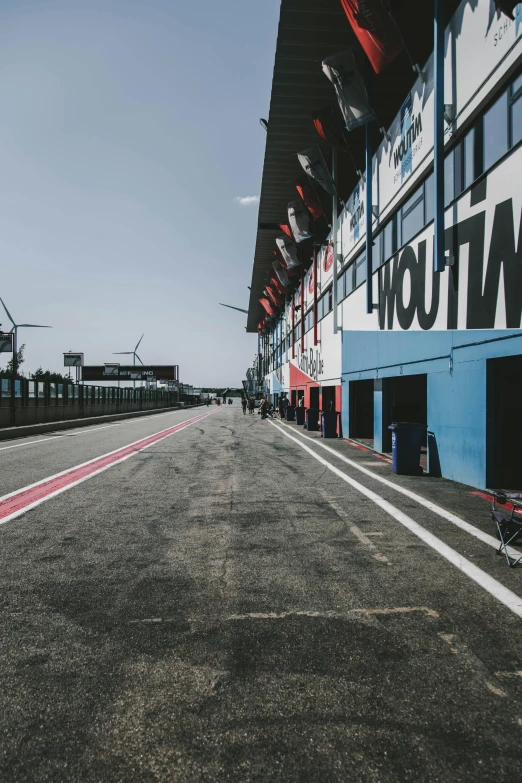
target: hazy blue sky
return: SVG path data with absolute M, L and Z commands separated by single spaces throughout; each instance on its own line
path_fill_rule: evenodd
M 63 350 L 84 351 L 87 364 L 110 362 L 112 351 L 131 350 L 142 332 L 146 332 L 139 354 L 145 363 L 178 363 L 185 383 L 238 385 L 257 348 L 257 337 L 245 333 L 246 316 L 217 306 L 220 301 L 247 307 L 255 238 L 258 205 L 241 205 L 235 198 L 259 194 L 265 139 L 257 118 L 267 116 L 280 0 L 3 0 L 0 9 L 0 211 L 1 263 L 0 293 L 17 321 L 50 324 L 53 330 L 21 330 L 19 340 L 27 343 L 25 369 L 61 368 Z

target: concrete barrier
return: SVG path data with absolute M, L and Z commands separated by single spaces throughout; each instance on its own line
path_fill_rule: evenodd
M 106 423 L 121 419 L 143 417 L 177 410 L 181 410 L 196 407 L 201 407 L 201 405 L 177 405 L 172 407 L 146 410 L 85 417 L 67 420 L 58 420 L 11 427 L 6 427 L 0 428 L 0 441 L 7 440 L 45 433 L 46 432 L 63 430 Z

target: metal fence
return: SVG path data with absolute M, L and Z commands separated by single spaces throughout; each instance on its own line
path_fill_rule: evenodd
M 123 388 L 21 379 L 14 380 L 14 396 L 12 392 L 12 378 L 0 378 L 0 427 L 29 424 L 111 414 L 198 404 L 200 400 L 192 395 L 184 394 L 182 390 L 176 391 L 153 390 L 142 388 Z

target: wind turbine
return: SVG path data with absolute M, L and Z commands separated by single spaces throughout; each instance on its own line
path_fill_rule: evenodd
M 226 304 L 222 303 L 219 303 L 220 305 L 228 308 L 236 310 L 243 313 L 248 313 L 248 310 L 240 308 Z
M 52 328 L 51 326 L 31 324 L 17 324 L 14 320 L 1 297 L 0 296 L 0 301 L 12 325 L 11 333 L 13 333 L 13 378 L 16 378 L 17 366 L 17 334 L 19 328 Z M 13 391 L 14 389 L 14 383 L 13 385 Z
M 113 355 L 133 355 L 133 366 L 136 366 L 136 357 L 143 366 L 143 363 L 141 359 L 137 354 L 137 350 L 143 338 L 144 334 L 143 333 L 135 347 L 133 351 L 127 352 L 113 352 Z M 135 382 L 134 380 L 133 385 L 135 389 Z

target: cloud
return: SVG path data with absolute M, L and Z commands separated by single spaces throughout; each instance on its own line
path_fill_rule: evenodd
M 256 195 L 254 196 L 235 197 L 235 201 L 244 206 L 248 206 L 259 203 L 259 196 Z

